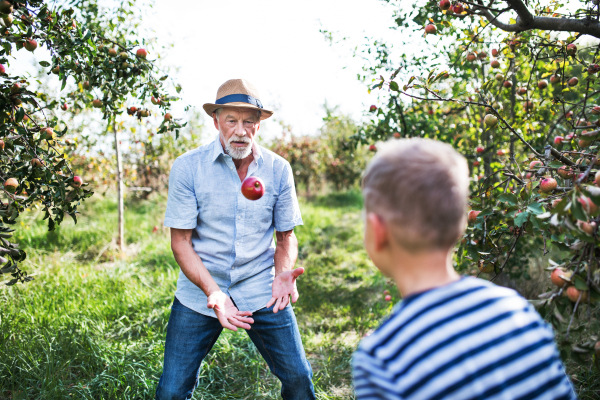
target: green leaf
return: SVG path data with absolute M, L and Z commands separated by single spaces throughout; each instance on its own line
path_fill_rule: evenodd
M 18 109 L 16 113 L 16 122 L 18 122 L 22 121 L 25 115 L 25 111 L 22 107 Z
M 544 213 L 545 210 L 544 209 L 541 203 L 532 203 L 527 206 L 527 210 L 531 212 L 532 214 L 537 215 Z
M 51 64 L 49 62 L 45 61 L 40 61 L 39 64 L 44 67 L 49 67 Z
M 559 168 L 564 165 L 563 164 L 562 162 L 556 160 L 549 162 L 548 166 L 554 168 Z
M 526 211 L 519 213 L 514 219 L 516 227 L 522 227 L 524 223 L 528 221 L 529 215 L 530 215 L 528 211 Z
M 391 81 L 389 85 L 391 90 L 395 91 L 399 91 L 399 86 L 397 82 L 393 81 Z
M 579 290 L 583 291 L 585 290 L 589 290 L 589 289 L 583 278 L 579 275 L 574 275 L 571 279 L 571 280 L 576 288 Z
M 518 203 L 518 199 L 517 198 L 514 194 L 510 193 L 503 193 L 498 196 L 498 200 L 502 202 L 508 203 L 510 205 L 515 205 Z

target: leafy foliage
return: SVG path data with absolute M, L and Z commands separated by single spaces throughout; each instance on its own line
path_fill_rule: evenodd
M 53 2 L 33 0 L 24 2 L 2 1 L 0 7 L 4 27 L 0 31 L 0 73 L 0 173 L 4 200 L 0 205 L 0 239 L 3 245 L 0 249 L 2 267 L 0 273 L 13 275 L 8 285 L 32 279 L 16 265 L 27 256 L 17 245 L 8 241 L 14 231 L 9 227 L 15 224 L 21 212 L 30 207 L 42 208 L 51 231 L 61 222 L 66 214 L 76 220 L 78 203 L 93 194 L 73 171 L 68 154 L 75 141 L 66 137 L 69 128 L 62 126 L 54 110 L 61 106 L 63 111 L 71 109 L 77 113 L 93 107 L 101 110 L 103 119 L 112 121 L 121 113 L 125 101 L 134 98 L 143 105 L 151 100 L 166 116 L 157 132 L 177 131 L 182 127 L 166 113 L 175 97 L 169 97 L 162 81 L 166 79 L 147 57 L 148 52 L 134 37 L 137 25 L 127 25 L 125 21 L 133 20 L 134 2 L 122 2 L 108 13 L 94 1 L 81 0 L 68 3 L 74 8 L 65 8 Z M 40 66 L 56 75 L 62 90 L 73 85 L 77 88 L 58 102 L 45 92 L 33 92 L 27 78 L 12 70 L 9 64 L 10 57 L 19 57 L 18 50 L 35 52 L 48 51 L 52 61 L 40 61 Z M 147 107 L 141 106 L 128 112 L 140 119 L 151 115 Z
M 444 11 L 434 1 L 410 10 L 393 1 L 399 11 L 394 15 L 396 24 L 407 33 L 404 45 L 420 40 L 425 46 L 412 57 L 394 54 L 394 47 L 377 40 L 358 50 L 366 61 L 361 80 L 373 80 L 370 88 L 379 94 L 380 107 L 371 106 L 371 122 L 352 138 L 358 145 L 398 137 L 426 137 L 450 143 L 469 159 L 472 174 L 471 223 L 456 255 L 457 269 L 496 280 L 501 274 L 528 279 L 528 259 L 549 255 L 553 258 L 547 270 L 561 269 L 563 278 L 555 287 L 532 301 L 554 326 L 563 356 L 587 366 L 599 356 L 593 356 L 600 326 L 600 280 L 598 234 L 600 195 L 600 172 L 598 168 L 600 129 L 600 108 L 594 104 L 600 88 L 600 45 L 584 41 L 586 27 L 577 35 L 530 28 L 554 16 L 556 28 L 585 19 L 598 23 L 598 5 L 590 2 L 569 2 L 569 10 L 554 1 L 529 3 L 534 10 L 530 26 L 523 25 L 529 11 L 519 0 L 509 0 L 507 5 L 498 1 L 459 4 L 464 10 L 456 13 L 456 3 Z M 417 38 L 425 24 L 435 24 L 438 34 Z M 512 18 L 509 24 L 498 22 L 508 13 Z

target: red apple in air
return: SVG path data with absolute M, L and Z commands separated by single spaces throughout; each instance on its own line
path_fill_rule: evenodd
M 481 146 L 477 146 L 479 147 L 476 147 L 476 152 L 479 153 L 483 153 L 485 150 L 485 148 Z
M 477 221 L 476 220 L 481 211 L 475 210 L 471 210 L 468 214 L 468 221 L 469 223 L 473 223 Z
M 505 80 L 503 84 L 504 88 L 511 88 L 512 86 L 512 82 L 507 80 Z
M 254 176 L 249 176 L 251 177 L 246 178 L 242 183 L 241 189 L 242 193 L 247 199 L 252 200 L 257 200 L 261 198 L 264 194 L 265 190 L 264 182 L 259 178 Z
M 471 52 L 469 52 L 466 57 L 467 61 L 471 62 L 476 60 L 477 57 L 475 53 Z
M 427 24 L 425 28 L 425 33 L 428 34 L 435 34 L 437 31 L 437 29 L 435 25 L 433 24 Z
M 82 186 L 83 182 L 82 178 L 79 176 L 74 176 L 72 186 L 76 188 L 78 188 Z
M 573 77 L 568 80 L 568 85 L 572 87 L 578 85 L 579 81 L 577 77 Z
M 576 45 L 571 43 L 572 44 L 567 45 L 567 49 L 566 47 L 567 53 L 569 55 L 574 56 L 577 51 L 577 47 Z
M 451 7 L 451 3 L 450 0 L 441 0 L 439 3 L 439 8 L 442 10 L 447 10 Z
M 499 51 L 498 50 L 494 48 L 494 49 L 491 50 L 492 55 L 493 57 L 497 57 L 499 55 Z
M 557 186 L 557 181 L 553 178 L 543 178 L 540 184 L 540 191 L 543 193 L 548 193 L 554 190 L 558 185 Z
M 550 78 L 550 83 L 553 84 L 557 84 L 561 82 L 561 78 L 560 77 L 556 75 L 552 75 Z
M 456 3 L 452 8 L 453 12 L 456 14 L 461 14 L 464 10 L 464 8 L 462 4 L 460 3 Z
M 497 59 L 493 59 L 490 63 L 491 67 L 494 68 L 498 68 L 500 67 L 500 63 Z
M 565 139 L 561 136 L 556 136 L 554 139 L 554 144 L 559 145 L 561 145 L 563 140 Z
M 136 51 L 136 57 L 137 57 L 141 59 L 146 59 L 147 55 L 147 51 L 145 49 L 141 48 Z
M 377 111 L 377 107 L 375 105 L 371 105 L 369 109 L 369 112 L 373 112 Z
M 38 46 L 36 41 L 33 39 L 27 39 L 24 44 L 25 49 L 31 52 L 33 52 L 37 47 Z
M 99 99 L 94 99 L 92 102 L 93 107 L 98 108 L 104 107 L 103 106 L 103 101 Z
M 568 282 L 566 281 L 559 276 L 563 276 L 569 279 L 570 279 L 572 275 L 572 271 L 565 271 L 560 268 L 557 268 L 552 271 L 550 278 L 552 283 L 556 286 L 560 288 L 565 286 Z
M 543 79 L 538 82 L 538 87 L 539 89 L 543 89 L 547 88 L 548 84 L 548 81 L 544 79 Z

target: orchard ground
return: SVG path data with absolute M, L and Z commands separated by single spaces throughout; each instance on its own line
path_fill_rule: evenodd
M 113 237 L 117 224 L 117 205 L 112 199 L 98 194 L 83 204 L 78 224 L 65 223 L 57 231 L 49 232 L 34 210 L 27 213 L 17 239 L 28 253 L 26 270 L 36 274 L 33 283 L 0 288 L 0 399 L 150 399 L 160 375 L 166 328 L 179 270 L 170 251 L 168 231 L 161 226 L 166 199 L 158 194 L 145 201 L 132 199 L 127 202 L 127 256 L 118 258 Z M 351 355 L 361 337 L 375 326 L 399 299 L 395 286 L 377 271 L 368 258 L 362 246 L 361 197 L 357 191 L 332 194 L 301 203 L 305 225 L 296 229 L 300 245 L 298 265 L 306 267 L 306 273 L 299 278 L 300 299 L 295 307 L 306 350 L 314 371 L 314 381 L 318 399 L 352 399 Z M 244 332 L 225 331 L 203 365 L 194 399 L 278 399 L 280 386 Z M 598 399 L 600 378 L 568 364 L 581 399 Z M 392 302 L 384 301 L 384 290 L 391 291 Z

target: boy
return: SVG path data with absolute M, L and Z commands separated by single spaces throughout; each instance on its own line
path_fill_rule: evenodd
M 469 180 L 466 160 L 447 144 L 430 140 L 410 139 L 387 143 L 368 166 L 363 182 L 366 215 L 364 243 L 369 256 L 383 274 L 394 279 L 403 298 L 386 321 L 371 335 L 362 341 L 353 359 L 356 399 L 553 399 L 576 399 L 573 387 L 566 376 L 553 340 L 553 333 L 528 302 L 514 291 L 479 279 L 459 276 L 454 270 L 452 261 L 453 247 L 465 231 Z

